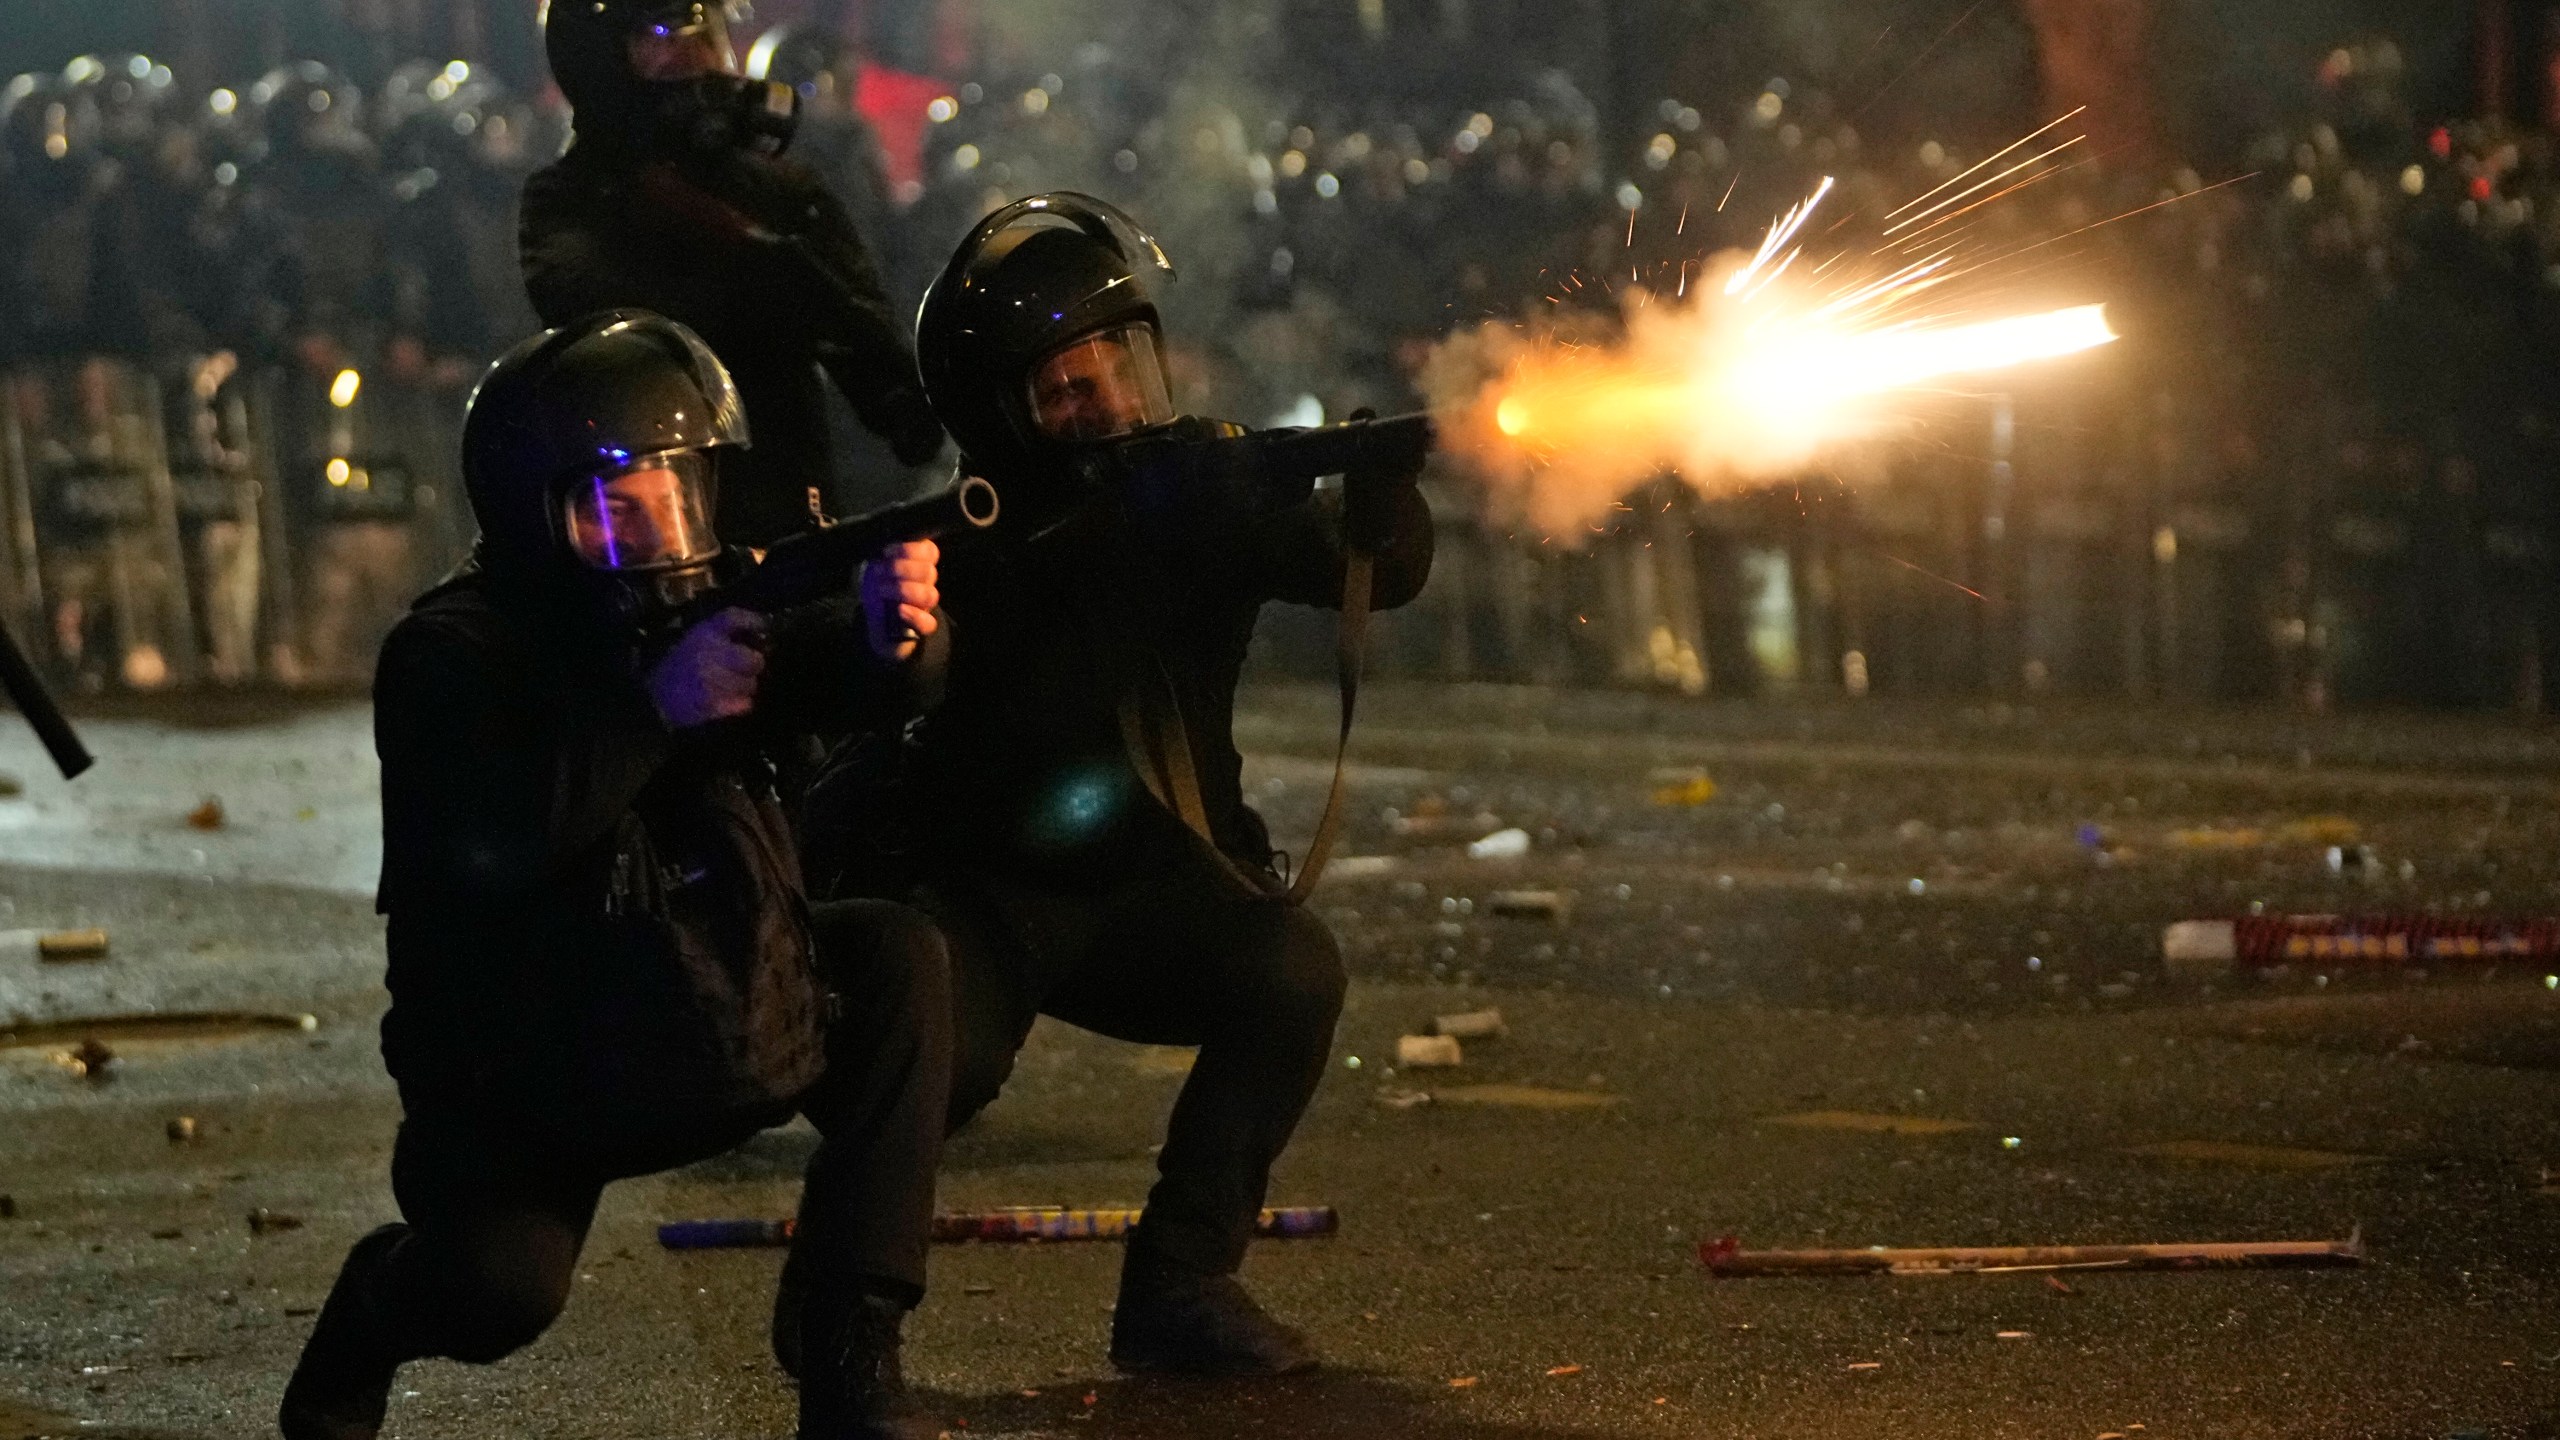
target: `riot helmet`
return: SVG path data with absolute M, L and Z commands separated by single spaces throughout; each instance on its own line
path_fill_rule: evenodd
M 797 116 L 797 95 L 786 86 L 741 77 L 730 35 L 731 23 L 747 13 L 740 0 L 542 0 L 539 19 L 553 76 L 575 113 L 579 136 L 588 142 L 625 149 L 687 148 L 710 153 L 737 149 L 775 155 L 788 145 Z
M 11 185 L 28 194 L 58 196 L 69 194 L 93 171 L 100 154 L 95 108 L 80 103 L 70 87 L 56 77 L 21 74 L 0 90 L 0 149 Z
M 162 121 L 176 83 L 169 67 L 143 54 L 117 54 L 105 56 L 81 55 L 64 67 L 63 81 L 95 109 L 104 145 L 110 153 L 128 157 L 147 154 L 159 140 Z
M 318 61 L 304 60 L 275 67 L 251 87 L 247 99 L 255 115 L 266 160 L 284 162 L 317 156 L 366 153 L 370 142 L 363 129 L 363 93 L 341 73 Z
M 570 585 L 600 597 L 611 619 L 640 621 L 708 587 L 721 546 L 712 526 L 721 453 L 750 443 L 745 413 L 727 370 L 690 329 L 650 312 L 616 309 L 528 338 L 490 368 L 470 398 L 463 436 L 464 485 L 480 531 L 479 562 L 495 578 L 533 585 Z
M 1070 192 L 1051 192 L 1012 203 L 987 216 L 969 235 L 922 301 L 916 326 L 919 364 L 927 398 L 970 462 L 992 477 L 1019 480 L 1063 464 L 1082 447 L 1161 427 L 1175 419 L 1160 349 L 1161 318 L 1147 287 L 1147 273 L 1174 273 L 1161 247 L 1122 212 L 1102 200 Z

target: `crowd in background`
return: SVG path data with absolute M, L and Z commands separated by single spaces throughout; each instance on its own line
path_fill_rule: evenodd
M 2536 706 L 2553 646 L 2554 300 L 2560 298 L 2560 179 L 2548 135 L 2412 115 L 2389 41 L 2369 40 L 2326 57 L 2315 111 L 2258 140 L 2240 177 L 2094 156 L 1983 211 L 1977 225 L 2010 248 L 2042 246 L 2034 273 L 2108 302 L 2131 341 L 2101 381 L 1987 397 L 1958 428 L 1882 457 L 1849 493 L 1819 477 L 1710 504 L 1665 481 L 1619 540 L 1564 553 L 1481 513 L 1462 475 L 1437 481 L 1452 563 L 1393 632 L 1384 663 L 1413 672 L 1494 679 L 1619 681 L 1734 694 L 1788 686 Z M 12 514 L 10 618 L 44 632 L 59 664 L 109 683 L 353 675 L 378 613 L 337 626 L 327 606 L 374 607 L 459 551 L 443 436 L 481 364 L 532 326 L 514 266 L 513 194 L 564 143 L 565 116 L 453 62 L 404 65 L 370 95 L 307 62 L 210 94 L 140 57 L 97 57 L 10 85 L 0 182 L 0 364 L 23 378 L 102 356 L 156 382 L 177 514 L 157 565 L 207 591 L 203 522 L 185 514 L 191 444 L 236 450 L 259 476 L 263 559 L 254 641 L 220 642 L 197 599 L 191 666 L 133 665 L 131 644 L 82 631 L 130 600 L 88 598 L 104 581 L 50 580 L 48 495 L 81 445 L 77 381 L 18 384 Z M 1387 100 L 1256 76 L 1168 75 L 1091 43 L 961 81 L 930 100 L 919 152 L 886 157 L 841 93 L 814 107 L 797 146 L 854 202 L 899 302 L 911 305 L 966 227 L 1002 199 L 1062 187 L 1112 198 L 1156 230 L 1182 273 L 1165 296 L 1183 406 L 1262 425 L 1411 408 L 1420 357 L 1451 330 L 1558 306 L 1609 309 L 1610 293 L 1757 234 L 1823 176 L 1836 176 L 1846 244 L 1884 213 L 1980 162 L 1993 146 L 1863 133 L 1847 105 L 1779 76 L 1751 93 L 1662 98 L 1651 131 L 1621 136 L 1559 70 L 1530 74 L 1504 94 Z M 366 470 L 410 485 L 371 509 L 429 540 L 312 543 L 352 507 L 333 467 Z M 1284 668 L 1322 647 L 1281 624 L 1266 657 Z M 350 553 L 398 579 L 352 586 L 331 576 Z M 218 402 L 262 374 L 239 425 Z M 877 498 L 878 479 L 850 482 L 845 504 Z M 350 370 L 365 399 L 333 403 Z

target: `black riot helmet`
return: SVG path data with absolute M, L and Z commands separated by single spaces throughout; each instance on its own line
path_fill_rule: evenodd
M 568 585 L 601 597 L 611 618 L 640 621 L 707 588 L 721 546 L 712 528 L 720 453 L 750 443 L 745 413 L 727 370 L 690 329 L 647 311 L 616 309 L 528 338 L 490 368 L 470 398 L 463 434 L 464 485 L 480 532 L 478 560 L 494 579 L 535 586 Z
M 143 155 L 157 142 L 176 82 L 172 70 L 144 54 L 81 55 L 64 68 L 63 81 L 95 108 L 105 147 L 110 153 L 127 157 Z
M 774 155 L 787 147 L 797 120 L 797 94 L 788 87 L 738 76 L 729 28 L 747 9 L 739 0 L 542 0 L 539 18 L 552 75 L 574 111 L 580 139 L 610 148 L 639 151 L 685 148 L 713 152 L 740 149 Z M 643 56 L 697 57 L 678 74 L 646 74 Z
M 363 128 L 363 94 L 346 76 L 319 61 L 304 60 L 275 67 L 251 87 L 248 96 L 264 148 L 264 158 L 273 162 L 323 155 L 352 155 L 368 152 L 370 143 Z
M 1174 417 L 1160 351 L 1161 320 L 1146 283 L 1150 272 L 1170 278 L 1174 269 L 1159 245 L 1120 210 L 1101 200 L 1071 192 L 1053 192 L 1014 202 L 990 214 L 971 232 L 924 297 L 917 321 L 918 366 L 929 401 L 970 464 L 993 479 L 1036 482 L 1067 464 L 1079 447 L 1170 423 Z
M 0 91 L 0 174 L 6 174 L 10 187 L 23 197 L 55 201 L 68 200 L 96 177 L 105 154 L 96 106 L 83 103 L 79 93 L 52 75 L 20 75 Z

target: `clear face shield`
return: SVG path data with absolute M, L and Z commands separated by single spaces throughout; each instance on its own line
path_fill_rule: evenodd
M 1057 441 L 1093 441 L 1110 439 L 1171 422 L 1175 416 L 1153 328 L 1139 323 L 1098 332 L 1075 341 L 1046 357 L 1034 368 L 1028 383 L 1030 415 L 1035 429 L 1042 437 Z
M 574 481 L 561 500 L 562 533 L 575 556 L 592 569 L 621 574 L 643 574 L 698 566 L 716 557 L 722 548 L 712 526 L 714 458 L 706 451 L 678 451 L 638 458 L 628 469 Z
M 699 0 L 695 3 L 669 6 L 643 19 L 627 36 L 627 53 L 633 74 L 644 81 L 660 82 L 690 80 L 706 75 L 739 73 L 730 33 L 732 20 L 745 18 L 744 6 L 715 0 Z

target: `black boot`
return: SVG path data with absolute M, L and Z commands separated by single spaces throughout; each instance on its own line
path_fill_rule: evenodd
M 900 1330 L 908 1305 L 902 1300 L 849 1287 L 827 1287 L 828 1294 L 811 1294 L 802 1306 L 799 1440 L 932 1440 L 939 1430 L 917 1414 L 908 1395 L 902 1371 Z
M 781 1369 L 796 1380 L 802 1376 L 802 1332 L 808 1304 L 808 1281 L 801 1261 L 802 1251 L 795 1245 L 787 1255 L 778 1280 L 770 1336 L 773 1353 Z
M 1110 1358 L 1124 1372 L 1227 1377 L 1272 1376 L 1299 1373 L 1317 1368 L 1318 1356 L 1304 1335 L 1268 1314 L 1232 1275 L 1197 1275 L 1150 1263 L 1134 1250 L 1124 1268 L 1114 1319 Z
M 404 1357 L 396 1354 L 386 1333 L 379 1306 L 382 1266 L 391 1248 L 408 1234 L 408 1226 L 393 1224 L 376 1229 L 353 1245 L 284 1391 L 277 1422 L 284 1440 L 374 1440 L 383 1424 L 396 1369 Z

